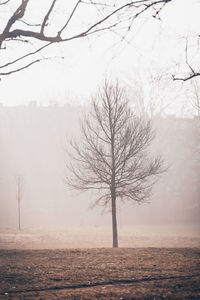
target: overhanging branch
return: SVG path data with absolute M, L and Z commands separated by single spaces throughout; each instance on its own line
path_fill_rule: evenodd
M 2 44 L 9 41 L 24 37 L 28 40 L 33 39 L 43 42 L 49 43 L 40 47 L 36 50 L 25 54 L 17 58 L 3 64 L 0 68 L 5 68 L 13 65 L 14 70 L 1 72 L 1 76 L 17 72 L 15 70 L 23 70 L 35 63 L 41 61 L 40 59 L 35 59 L 34 61 L 24 65 L 19 68 L 15 68 L 15 64 L 20 61 L 22 61 L 29 56 L 32 56 L 38 53 L 48 46 L 55 43 L 67 42 L 72 40 L 86 37 L 101 32 L 115 28 L 123 22 L 130 21 L 128 28 L 130 30 L 134 20 L 146 11 L 152 8 L 155 10 L 154 16 L 158 14 L 168 2 L 173 0 L 159 0 L 155 1 L 147 0 L 140 0 L 127 2 L 117 7 L 115 2 L 111 3 L 106 3 L 102 6 L 101 16 L 93 22 L 89 23 L 86 28 L 78 32 L 70 36 L 70 31 L 66 32 L 70 21 L 77 16 L 77 9 L 80 5 L 88 6 L 88 4 L 96 6 L 102 4 L 97 2 L 78 0 L 72 8 L 68 15 L 63 25 L 58 28 L 57 33 L 53 35 L 46 35 L 44 29 L 48 27 L 48 23 L 55 6 L 58 2 L 57 0 L 52 0 L 51 4 L 49 8 L 41 21 L 41 24 L 32 24 L 31 20 L 23 20 L 28 6 L 29 0 L 21 0 L 20 4 L 8 20 L 5 27 L 0 35 L 0 50 L 4 48 Z M 24 29 L 16 27 L 18 22 L 21 22 L 29 28 Z M 40 31 L 29 30 L 30 27 L 40 27 Z M 5 5 L 10 1 L 0 2 L 0 5 Z M 120 18 L 112 18 L 116 16 L 120 13 Z M 131 15 L 131 22 L 130 20 L 130 14 Z
M 174 75 L 172 75 L 173 80 L 176 81 L 185 81 L 183 82 L 188 81 L 196 77 L 200 76 L 200 72 L 194 72 L 194 73 L 184 77 L 177 77 Z

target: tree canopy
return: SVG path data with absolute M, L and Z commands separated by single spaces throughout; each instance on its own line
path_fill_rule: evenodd
M 84 120 L 81 127 L 82 137 L 81 141 L 72 140 L 71 145 L 72 148 L 69 154 L 71 159 L 67 169 L 71 172 L 66 179 L 66 183 L 73 188 L 81 191 L 88 190 L 96 190 L 99 194 L 95 203 L 105 206 L 109 205 L 112 211 L 113 231 L 113 247 L 118 247 L 116 211 L 117 200 L 142 202 L 149 197 L 152 187 L 161 171 L 162 162 L 160 157 L 152 158 L 149 154 L 148 148 L 154 137 L 151 121 L 147 120 L 142 117 L 136 116 L 130 107 L 124 90 L 117 83 L 113 85 L 105 82 L 104 86 L 93 100 L 91 113 Z

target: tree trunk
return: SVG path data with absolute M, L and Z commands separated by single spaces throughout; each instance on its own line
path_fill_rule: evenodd
M 117 224 L 116 207 L 116 196 L 115 191 L 113 191 L 111 192 L 112 208 L 112 223 L 113 239 L 113 248 L 118 248 L 118 239 Z
M 18 230 L 21 231 L 21 215 L 20 212 L 21 214 L 20 207 L 20 201 L 18 201 Z
M 21 231 L 21 190 L 20 183 L 20 179 L 18 179 L 18 191 L 17 195 L 18 207 L 18 230 Z

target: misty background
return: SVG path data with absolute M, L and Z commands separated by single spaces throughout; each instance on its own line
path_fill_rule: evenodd
M 51 58 L 12 75 L 2 77 L 0 83 L 0 143 L 1 147 L 0 164 L 0 227 L 18 229 L 18 219 L 17 184 L 20 177 L 21 189 L 21 228 L 64 228 L 72 226 L 81 228 L 92 227 L 111 227 L 111 213 L 100 207 L 89 209 L 95 199 L 95 193 L 76 193 L 68 190 L 64 182 L 67 156 L 65 149 L 70 138 L 79 136 L 79 119 L 89 111 L 89 100 L 104 77 L 117 78 L 124 85 L 131 103 L 135 102 L 138 106 L 139 113 L 146 113 L 153 118 L 153 124 L 156 131 L 156 137 L 151 147 L 151 151 L 162 156 L 166 169 L 155 185 L 149 202 L 140 204 L 128 202 L 124 203 L 117 202 L 119 228 L 154 225 L 158 228 L 162 225 L 186 226 L 195 225 L 199 226 L 200 201 L 200 148 L 199 77 L 188 82 L 172 81 L 173 75 L 189 73 L 185 50 L 187 40 L 188 48 L 188 60 L 193 67 L 199 67 L 199 40 L 194 38 L 199 35 L 200 20 L 199 15 L 200 2 L 196 0 L 174 0 L 160 12 L 161 20 L 152 17 L 147 13 L 135 19 L 133 29 L 125 39 L 108 31 L 94 36 L 76 40 L 59 45 L 55 43 L 48 51 L 44 50 L 39 58 Z M 6 61 L 24 54 L 25 44 L 16 42 L 19 48 L 14 46 L 7 47 L 7 51 L 1 50 L 2 59 Z M 42 12 L 41 5 L 45 12 L 50 1 L 44 0 L 42 5 L 36 1 L 32 1 L 27 17 L 34 22 Z M 11 1 L 0 11 L 0 26 L 2 27 L 18 1 Z M 64 2 L 60 1 L 57 18 L 58 23 L 66 17 Z M 75 24 L 85 20 L 86 10 L 75 19 Z M 37 40 L 34 47 L 39 45 Z
M 64 182 L 65 175 L 67 170 L 65 165 L 67 158 L 67 144 L 72 136 L 78 139 L 80 127 L 79 121 L 85 112 L 89 111 L 89 106 L 83 106 L 75 104 L 40 106 L 35 102 L 31 102 L 27 105 L 6 107 L 2 105 L 0 109 L 0 142 L 1 146 L 0 167 L 0 199 L 1 203 L 0 218 L 0 228 L 18 228 L 17 178 L 20 178 L 22 186 L 21 209 L 21 224 L 22 228 L 32 227 L 37 228 L 65 228 L 70 226 L 79 227 L 110 227 L 111 221 L 110 211 L 106 211 L 101 207 L 89 209 L 96 197 L 94 193 L 79 193 L 68 190 Z M 180 117 L 173 115 L 158 115 L 153 117 L 153 124 L 156 131 L 156 137 L 151 148 L 153 153 L 161 155 L 167 168 L 153 188 L 153 192 L 148 202 L 140 205 L 129 202 L 124 204 L 117 200 L 119 228 L 132 227 L 136 225 L 177 225 L 181 226 L 200 225 L 199 215 L 200 211 L 200 183 L 199 134 L 200 119 L 198 116 Z

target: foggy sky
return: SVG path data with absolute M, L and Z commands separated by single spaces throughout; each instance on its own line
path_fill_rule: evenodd
M 22 216 L 22 226 L 46 227 L 53 226 L 96 226 L 103 225 L 110 226 L 111 220 L 109 213 L 103 214 L 101 207 L 93 210 L 88 209 L 94 198 L 94 194 L 80 194 L 69 192 L 64 184 L 65 164 L 66 154 L 64 150 L 66 146 L 66 140 L 73 136 L 77 137 L 79 133 L 79 119 L 82 115 L 83 108 L 80 104 L 88 105 L 90 97 L 105 77 L 117 78 L 128 86 L 130 94 L 140 98 L 144 97 L 148 108 L 148 101 L 157 99 L 159 103 L 163 103 L 165 119 L 156 119 L 157 136 L 153 146 L 154 150 L 162 155 L 169 168 L 161 177 L 155 188 L 149 203 L 141 205 L 119 204 L 118 219 L 120 226 L 149 223 L 166 223 L 197 222 L 199 218 L 199 162 L 196 150 L 199 139 L 197 132 L 199 120 L 192 117 L 193 113 L 191 103 L 191 83 L 176 83 L 171 80 L 171 75 L 177 72 L 188 72 L 185 62 L 185 39 L 188 35 L 199 33 L 200 24 L 199 11 L 200 2 L 193 0 L 174 0 L 162 12 L 162 22 L 154 19 L 145 17 L 137 20 L 133 32 L 128 41 L 121 42 L 115 35 L 106 34 L 92 39 L 84 39 L 60 45 L 54 45 L 46 55 L 58 58 L 33 66 L 29 69 L 1 79 L 0 84 L 0 101 L 4 106 L 0 107 L 0 143 L 1 147 L 0 164 L 0 226 L 7 227 L 17 227 L 17 201 L 16 197 L 17 189 L 16 178 L 20 175 L 23 179 Z M 189 42 L 190 58 L 194 64 L 200 63 L 193 46 L 193 38 Z M 150 78 L 159 75 L 164 75 L 164 80 L 161 85 L 152 85 Z M 175 118 L 165 118 L 168 113 L 182 116 L 191 116 L 182 120 Z M 0 26 L 5 20 L 5 11 L 0 11 Z M 38 101 L 41 106 L 37 106 L 33 103 L 29 105 L 30 101 Z M 15 53 L 14 46 L 10 51 Z M 134 84 L 139 90 L 133 89 Z M 66 58 L 60 61 L 61 56 Z M 65 103 L 69 104 L 61 107 Z
M 192 0 L 174 0 L 165 7 L 161 14 L 162 22 L 146 16 L 137 20 L 134 25 L 134 29 L 127 41 L 122 42 L 118 36 L 110 33 L 89 39 L 83 39 L 59 45 L 54 45 L 48 52 L 42 54 L 48 57 L 57 57 L 56 59 L 48 60 L 16 74 L 1 78 L 0 93 L 0 101 L 6 105 L 13 105 L 26 104 L 30 101 L 38 101 L 41 105 L 46 105 L 53 101 L 64 103 L 68 94 L 68 101 L 87 102 L 90 95 L 94 92 L 105 76 L 109 76 L 116 77 L 123 81 L 127 76 L 128 73 L 131 77 L 135 71 L 141 73 L 143 77 L 152 70 L 170 75 L 179 72 L 185 72 L 189 71 L 185 62 L 185 39 L 191 35 L 199 34 L 200 23 L 199 14 L 200 1 Z M 199 59 L 194 46 L 194 41 L 188 38 L 189 46 L 189 58 L 192 63 L 198 64 Z M 0 25 L 5 22 L 6 13 L 5 10 L 0 10 Z M 16 54 L 16 48 L 12 47 L 6 50 L 11 51 L 7 55 Z M 183 100 L 183 92 L 176 97 L 176 101 Z M 39 12 L 32 9 L 30 13 L 34 16 Z M 181 87 L 186 93 L 187 87 L 187 83 Z M 2 52 L 3 57 L 8 52 Z M 173 88 L 169 87 L 169 94 Z M 59 57 L 65 57 L 65 59 L 59 59 Z M 61 17 L 64 15 L 60 11 Z

